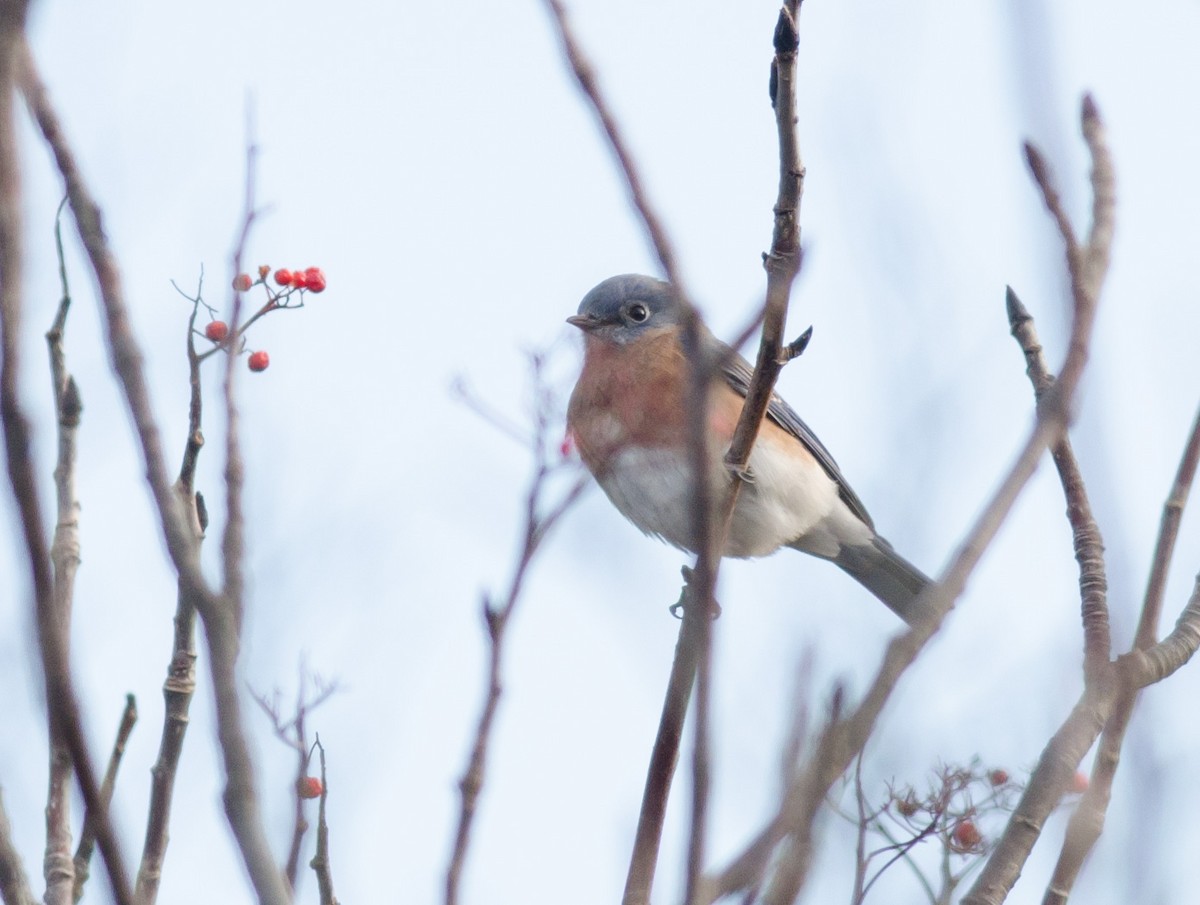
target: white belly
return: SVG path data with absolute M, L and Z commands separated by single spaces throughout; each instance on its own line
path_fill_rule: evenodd
M 739 558 L 763 556 L 811 534 L 804 548 L 819 555 L 836 556 L 838 541 L 825 530 L 825 525 L 845 522 L 839 509 L 845 509 L 833 480 L 815 463 L 800 462 L 763 438 L 754 448 L 749 462 L 753 481 L 742 485 L 732 522 L 725 555 Z M 686 457 L 666 449 L 627 449 L 615 455 L 598 481 L 618 510 L 644 532 L 661 537 L 679 548 L 694 551 L 691 508 L 692 480 Z M 714 497 L 728 486 L 730 474 L 722 462 L 723 452 L 710 458 L 709 479 Z M 870 529 L 861 525 L 869 538 Z

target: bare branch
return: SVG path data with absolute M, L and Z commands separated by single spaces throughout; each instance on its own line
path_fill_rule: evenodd
M 1013 887 L 1047 816 L 1059 802 L 1077 766 L 1113 712 L 1115 687 L 1107 662 L 1109 654 L 1107 616 L 1102 587 L 1094 579 L 1099 542 L 1097 532 L 1093 547 L 1080 559 L 1088 662 L 1087 681 L 1082 699 L 1047 746 L 1008 825 L 977 880 L 962 902 L 966 905 L 998 905 Z M 1053 420 L 1065 430 L 1069 404 L 1087 360 L 1089 340 L 1101 286 L 1107 271 L 1114 228 L 1115 174 L 1100 115 L 1091 96 L 1084 96 L 1081 115 L 1082 131 L 1091 156 L 1092 218 L 1087 244 L 1080 247 L 1057 202 L 1057 195 L 1036 153 L 1029 156 L 1031 169 L 1062 234 L 1066 248 L 1073 303 L 1072 330 L 1067 357 L 1056 382 L 1042 396 L 1039 421 Z M 1061 432 L 1051 440 L 1052 448 L 1061 438 Z
M 22 91 L 63 176 L 79 233 L 96 275 L 108 330 L 108 344 L 113 364 L 135 424 L 152 493 L 168 549 L 184 590 L 181 594 L 191 600 L 203 619 L 210 651 L 218 714 L 218 736 L 224 759 L 227 779 L 225 802 L 227 815 L 260 901 L 272 905 L 286 905 L 290 898 L 273 860 L 263 827 L 253 780 L 253 770 L 248 741 L 241 726 L 241 709 L 235 669 L 238 646 L 238 605 L 211 593 L 199 569 L 199 545 L 188 514 L 179 506 L 178 497 L 168 481 L 159 430 L 153 416 L 140 348 L 133 334 L 118 269 L 101 226 L 101 214 L 87 188 L 27 50 L 22 50 L 21 71 Z M 98 840 L 111 866 L 115 849 L 101 832 Z M 84 791 L 90 808 L 96 797 Z
M 328 846 L 329 829 L 326 819 L 326 807 L 328 792 L 325 752 L 318 735 L 316 745 L 320 758 L 322 791 L 320 797 L 317 836 L 317 850 L 310 864 L 317 876 L 321 905 L 338 905 L 338 901 L 334 893 Z
M 52 567 L 55 618 L 62 628 L 64 655 L 68 657 L 75 577 L 80 562 L 79 505 L 76 494 L 77 433 L 81 418 L 82 406 L 77 384 L 66 368 L 63 338 L 71 301 L 61 234 L 61 220 L 65 198 L 56 215 L 55 240 L 62 294 L 55 318 L 46 335 L 49 357 L 58 439 L 57 463 L 54 472 L 57 510 L 54 537 L 50 550 Z M 43 874 L 46 884 L 45 905 L 71 905 L 75 886 L 75 867 L 71 851 L 70 797 L 72 768 L 69 748 L 56 722 L 51 719 L 49 747 L 49 785 L 46 810 L 46 847 L 43 862 Z
M 9 3 L 0 7 L 0 335 L 0 418 L 3 422 L 9 477 L 24 535 L 31 575 L 51 734 L 59 732 L 69 752 L 86 806 L 96 814 L 98 840 L 107 864 L 115 898 L 122 905 L 131 905 L 132 895 L 119 848 L 100 795 L 81 723 L 81 716 L 68 661 L 67 626 L 58 619 L 44 521 L 31 454 L 29 423 L 23 409 L 19 384 L 19 362 L 22 307 L 21 291 L 22 253 L 19 176 L 13 104 L 17 77 L 24 73 L 27 54 L 21 29 L 23 22 L 23 5 Z
M 704 901 L 711 902 L 723 895 L 756 884 L 781 839 L 791 837 L 778 862 L 787 868 L 775 876 L 765 901 L 790 901 L 804 881 L 811 858 L 814 820 L 830 786 L 843 774 L 867 740 L 879 714 L 903 672 L 909 667 L 962 591 L 967 580 L 1033 472 L 1043 451 L 1058 440 L 1065 426 L 1067 409 L 1087 356 L 1095 310 L 1107 249 L 1098 249 L 1088 254 L 1089 270 L 1080 280 L 1087 283 L 1073 292 L 1076 307 L 1068 350 L 1059 380 L 1047 396 L 1055 399 L 1039 407 L 1039 415 L 1023 450 L 938 581 L 921 593 L 925 600 L 917 607 L 931 613 L 927 620 L 890 641 L 881 666 L 858 708 L 845 719 L 831 718 L 808 761 L 771 822 L 724 871 L 707 880 Z M 1093 190 L 1111 200 L 1111 168 L 1094 104 L 1084 103 L 1084 129 L 1093 157 Z M 1043 784 L 1062 791 L 1074 770 L 1075 760 L 1068 771 L 1043 771 L 1041 784 L 1031 781 L 1026 797 Z M 1079 705 L 1081 715 L 1069 725 L 1084 722 L 1098 733 L 1104 716 L 1089 699 Z M 1058 734 L 1065 739 L 1047 749 L 1044 761 L 1066 747 L 1070 755 L 1078 738 L 1064 729 Z M 1099 242 L 1111 235 L 1111 223 L 1107 229 L 1092 229 Z M 1098 205 L 1096 210 L 1111 217 L 1111 204 Z M 1024 861 L 1025 854 L 1010 854 L 1014 866 Z M 979 890 L 988 875 L 986 867 L 975 887 Z M 1081 759 L 1094 737 L 1094 733 L 1079 753 Z M 989 866 L 998 861 L 994 853 Z
M 1111 642 L 1107 602 L 1107 585 L 1103 555 L 1104 547 L 1098 526 L 1093 515 L 1081 472 L 1069 439 L 1065 432 L 1050 449 L 1066 497 L 1068 518 L 1072 528 L 1075 556 L 1078 563 L 1082 618 L 1085 638 L 1085 674 L 1090 679 L 1108 671 L 1111 652 Z M 1028 374 L 1039 402 L 1053 386 L 1054 380 L 1047 367 L 1032 318 L 1010 286 L 1007 291 L 1007 307 L 1011 331 L 1026 357 Z
M 525 499 L 523 535 L 513 574 L 502 602 L 497 606 L 486 595 L 482 603 L 482 613 L 490 645 L 488 670 L 483 705 L 473 740 L 467 766 L 459 781 L 460 804 L 453 848 L 446 871 L 444 903 L 456 905 L 470 842 L 474 819 L 486 775 L 486 768 L 493 727 L 503 689 L 502 680 L 506 631 L 523 593 L 525 579 L 541 544 L 552 529 L 579 497 L 588 483 L 581 476 L 554 502 L 546 507 L 547 482 L 557 468 L 547 460 L 545 435 L 549 421 L 545 408 L 546 396 L 541 390 L 541 358 L 535 355 L 532 360 L 535 387 L 534 398 L 539 404 L 535 417 L 537 428 L 533 444 L 534 472 Z
M 135 695 L 128 694 L 101 787 L 100 793 L 106 807 L 111 803 L 117 775 L 127 743 L 138 718 Z M 79 843 L 74 858 L 74 880 L 73 901 L 78 902 L 82 896 L 84 886 L 89 876 L 90 862 L 95 847 L 95 830 L 89 813 L 85 815 Z M 139 905 L 146 905 L 145 900 L 139 900 Z
M 158 510 L 166 544 L 176 568 L 187 581 L 199 588 L 205 587 L 199 568 L 198 551 L 170 486 L 164 460 L 160 433 L 155 422 L 143 365 L 144 357 L 132 330 L 120 274 L 103 229 L 101 212 L 86 185 L 28 49 L 21 44 L 19 74 L 22 93 L 54 157 L 65 184 L 69 202 L 80 237 L 95 274 L 108 328 L 108 346 L 113 367 L 120 382 L 135 425 L 143 456 L 147 479 Z

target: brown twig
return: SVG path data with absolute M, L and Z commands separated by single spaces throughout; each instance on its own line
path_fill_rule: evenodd
M 740 482 L 733 481 L 722 510 L 714 510 L 707 476 L 707 396 L 715 366 L 701 342 L 703 329 L 676 267 L 674 250 L 644 190 L 639 171 L 599 87 L 593 69 L 574 36 L 560 0 L 547 0 L 567 62 L 600 122 L 641 219 L 669 282 L 683 303 L 682 345 L 692 369 L 687 396 L 689 459 L 695 479 L 691 503 L 693 531 L 699 556 L 684 595 L 687 601 L 662 716 L 651 760 L 623 901 L 628 905 L 648 903 L 662 831 L 662 820 L 679 747 L 679 738 L 671 735 L 682 730 L 694 677 L 697 691 L 693 766 L 692 815 L 685 899 L 694 902 L 702 866 L 708 790 L 708 715 L 711 614 L 716 606 L 713 596 L 720 553 Z M 780 139 L 780 194 L 775 209 L 775 234 L 768 262 L 768 303 L 759 360 L 727 462 L 735 473 L 744 468 L 780 367 L 784 318 L 790 287 L 799 263 L 798 206 L 803 177 L 795 135 L 794 76 L 797 37 L 794 18 L 800 3 L 789 2 L 781 15 L 775 34 L 777 82 L 774 95 Z
M 778 862 L 783 868 L 773 877 L 764 901 L 791 901 L 805 880 L 812 853 L 812 826 L 829 787 L 842 775 L 868 738 L 879 715 L 901 675 L 910 666 L 965 587 L 965 583 L 1035 469 L 1042 452 L 1059 438 L 1065 425 L 1065 413 L 1087 356 L 1098 294 L 1109 250 L 1097 247 L 1084 256 L 1088 264 L 1079 271 L 1088 284 L 1073 292 L 1076 308 L 1068 349 L 1052 404 L 1043 404 L 1026 444 L 938 582 L 925 589 L 920 607 L 930 614 L 926 621 L 890 641 L 878 671 L 858 708 L 843 720 L 835 713 L 822 732 L 812 754 L 772 820 L 728 867 L 706 881 L 705 902 L 758 883 L 781 839 L 790 838 Z M 1088 98 L 1083 105 L 1084 130 L 1093 161 L 1094 217 L 1107 217 L 1110 222 L 1093 224 L 1092 235 L 1098 245 L 1111 240 L 1112 190 L 1113 171 L 1094 104 Z M 1068 782 L 1070 774 L 1054 776 L 1054 784 Z
M 1102 677 L 1108 671 L 1111 652 L 1111 642 L 1107 602 L 1107 583 L 1104 566 L 1103 543 L 1098 526 L 1093 515 L 1081 472 L 1068 437 L 1065 433 L 1051 446 L 1051 452 L 1066 498 L 1068 519 L 1072 529 L 1075 557 L 1078 562 L 1082 620 L 1084 629 L 1085 677 Z M 1027 374 L 1033 386 L 1036 400 L 1040 402 L 1054 385 L 1054 378 L 1048 370 L 1032 317 L 1010 286 L 1007 290 L 1006 302 L 1011 331 L 1021 348 L 1027 363 Z
M 170 816 L 175 779 L 190 718 L 190 704 L 196 688 L 195 602 L 186 583 L 178 581 L 172 652 L 163 687 L 164 709 L 158 756 L 153 767 L 146 830 L 135 889 L 142 905 L 152 905 L 156 900 L 169 837 Z M 207 521 L 201 497 L 195 490 L 195 473 L 204 443 L 202 427 L 203 404 L 199 362 L 195 347 L 194 325 L 203 286 L 202 268 L 188 326 L 186 345 L 190 391 L 188 425 L 181 465 L 174 489 L 189 520 L 197 545 L 203 540 Z
M 482 603 L 482 613 L 489 640 L 489 660 L 483 705 L 472 743 L 468 763 L 459 781 L 460 804 L 453 846 L 445 877 L 445 905 L 457 905 L 476 811 L 484 783 L 492 731 L 503 689 L 502 678 L 507 628 L 523 593 L 525 579 L 541 544 L 553 528 L 579 497 L 588 483 L 580 477 L 547 509 L 545 501 L 549 479 L 560 469 L 547 458 L 546 434 L 549 426 L 549 414 L 541 390 L 541 358 L 535 355 L 532 360 L 535 383 L 535 398 L 537 402 L 535 439 L 532 445 L 534 469 L 525 500 L 523 535 L 513 574 L 501 603 L 497 605 L 486 595 Z
M 1089 665 L 1084 693 L 1072 712 L 1047 745 L 1004 832 L 972 888 L 963 899 L 964 905 L 995 905 L 1007 896 L 1040 833 L 1043 822 L 1060 800 L 1076 768 L 1112 713 L 1114 688 L 1111 669 L 1107 668 L 1108 648 L 1107 612 L 1094 582 L 1085 587 L 1081 572 L 1081 586 L 1084 596 Z M 1101 285 L 1107 270 L 1114 227 L 1115 177 L 1101 119 L 1091 96 L 1084 96 L 1082 118 L 1083 131 L 1092 159 L 1092 223 L 1086 244 L 1080 245 L 1073 234 L 1043 160 L 1031 145 L 1026 145 L 1027 158 L 1046 205 L 1057 223 L 1066 247 L 1074 314 L 1068 355 L 1056 382 L 1043 395 L 1039 409 L 1039 421 L 1053 421 L 1065 426 L 1069 404 L 1087 358 L 1087 345 Z
M 773 96 L 779 148 L 779 177 L 771 249 L 764 257 L 768 281 L 762 331 L 755 367 L 725 461 L 733 476 L 712 519 L 707 493 L 706 399 L 702 392 L 694 392 L 690 401 L 694 435 L 700 437 L 692 464 L 696 478 L 695 519 L 717 526 L 708 536 L 696 566 L 703 601 L 711 600 L 717 566 L 724 549 L 738 497 L 754 443 L 768 407 L 778 377 L 785 362 L 783 337 L 791 289 L 800 265 L 799 210 L 805 170 L 800 158 L 796 127 L 796 91 L 795 82 L 798 36 L 795 18 L 799 11 L 799 0 L 792 0 L 781 8 L 773 38 Z M 692 817 L 684 901 L 692 905 L 699 901 L 704 854 L 709 777 L 709 729 L 711 666 L 711 625 L 705 605 L 699 625 L 693 759 Z M 708 364 L 693 369 L 694 381 L 707 390 L 711 377 Z
M 244 516 L 242 502 L 244 482 L 244 468 L 240 446 L 240 420 L 235 391 L 238 357 L 231 352 L 226 356 L 224 380 L 224 396 L 226 423 L 226 524 L 222 544 L 224 579 L 223 595 L 233 608 L 238 632 L 241 627 L 243 602 Z M 257 214 L 255 199 L 255 184 L 257 147 L 250 141 L 246 155 L 246 179 L 242 226 L 234 250 L 232 268 L 234 274 L 241 274 L 246 245 Z M 230 333 L 238 336 L 243 303 L 243 292 L 234 289 L 231 310 Z
M 339 690 L 336 682 L 326 683 L 318 676 L 311 674 L 302 658 L 300 665 L 295 708 L 292 717 L 285 719 L 280 712 L 278 689 L 269 701 L 265 695 L 255 693 L 251 695 L 271 720 L 275 736 L 297 754 L 297 769 L 294 787 L 294 814 L 290 848 L 284 871 L 289 888 L 295 893 L 300 855 L 304 836 L 309 828 L 304 808 L 305 798 L 301 793 L 302 784 L 308 775 L 312 749 L 307 740 L 307 716 Z M 310 677 L 316 686 L 315 692 L 310 698 L 308 688 Z
M 315 745 L 319 753 L 322 789 L 319 802 L 316 852 L 310 864 L 317 877 L 321 905 L 339 905 L 334 892 L 329 853 L 328 840 L 329 832 L 326 817 L 326 810 L 328 791 L 325 751 L 318 734 Z
M 1088 788 L 1072 816 L 1055 870 L 1044 897 L 1044 905 L 1057 905 L 1067 900 L 1084 861 L 1101 834 L 1122 747 L 1139 689 L 1151 681 L 1159 681 L 1188 661 L 1200 640 L 1200 614 L 1194 609 L 1200 597 L 1194 594 L 1171 637 L 1179 639 L 1179 645 L 1172 644 L 1169 665 L 1140 676 L 1127 668 L 1122 676 L 1123 684 L 1112 713 L 1104 727 Z M 1165 502 L 1147 587 L 1134 644 L 1134 652 L 1146 652 L 1154 648 L 1168 568 L 1173 554 L 1179 526 L 1200 458 L 1200 417 L 1197 413 L 1171 489 Z M 1147 662 L 1153 662 L 1153 655 L 1146 654 Z
M 101 797 L 107 808 L 111 803 L 117 775 L 127 743 L 138 718 L 135 695 L 128 694 L 100 790 Z M 84 821 L 74 859 L 74 879 L 73 902 L 79 902 L 90 871 L 90 862 L 95 846 L 95 830 L 89 815 L 85 813 Z M 139 905 L 146 905 L 145 900 L 139 900 Z
M 13 843 L 11 827 L 3 803 L 2 788 L 0 788 L 0 901 L 7 905 L 35 905 L 36 901 L 29 885 L 22 861 Z
M 57 462 L 54 472 L 57 510 L 54 537 L 50 550 L 53 573 L 54 611 L 63 633 L 64 656 L 69 657 L 70 626 L 75 578 L 80 561 L 79 504 L 76 495 L 77 438 L 82 406 L 77 384 L 66 368 L 63 340 L 71 299 L 62 244 L 61 221 L 65 198 L 57 211 L 55 223 L 55 241 L 62 294 L 54 320 L 46 335 L 58 436 Z M 49 745 L 49 784 L 46 812 L 46 845 L 43 863 L 46 905 L 71 905 L 75 885 L 74 866 L 71 849 L 70 797 L 72 770 L 69 748 L 56 721 L 51 720 Z
M 699 661 L 706 661 L 709 647 L 709 613 L 713 611 L 716 567 L 709 539 L 713 522 L 708 498 L 706 425 L 707 391 L 715 363 L 708 361 L 701 342 L 703 328 L 679 270 L 673 246 L 645 190 L 640 172 L 600 88 L 593 68 L 573 32 L 561 0 L 546 0 L 546 6 L 554 23 L 567 64 L 598 119 L 653 248 L 683 310 L 681 337 L 684 353 L 691 365 L 686 402 L 688 417 L 688 457 L 695 480 L 691 509 L 699 559 L 684 595 L 687 600 L 660 725 L 653 751 L 623 902 L 627 905 L 638 905 L 648 902 L 662 830 L 662 821 L 679 750 L 680 738 L 669 735 L 681 731 Z M 700 811 L 693 815 L 694 839 L 703 834 L 704 752 L 699 748 L 693 808 Z M 697 853 L 694 846 L 688 861 L 695 864 Z M 701 717 L 698 738 L 706 734 Z
M 62 174 L 80 236 L 96 276 L 105 315 L 110 355 L 135 425 L 152 494 L 168 550 L 179 576 L 183 595 L 189 598 L 203 619 L 212 662 L 212 672 L 218 715 L 218 736 L 226 772 L 225 810 L 260 902 L 270 905 L 287 905 L 290 897 L 271 855 L 256 797 L 249 744 L 242 726 L 240 698 L 236 675 L 239 621 L 233 603 L 210 592 L 199 567 L 199 548 L 191 521 L 168 480 L 159 429 L 153 415 L 140 347 L 133 335 L 118 268 L 102 228 L 100 211 L 86 186 L 55 113 L 26 48 L 22 45 L 20 81 L 23 93 Z M 103 830 L 97 838 L 111 868 L 117 856 L 110 831 Z M 90 808 L 96 800 L 94 787 L 84 792 Z
M 30 570 L 51 732 L 62 738 L 69 752 L 85 805 L 96 813 L 97 837 L 108 869 L 115 899 L 122 905 L 132 903 L 132 894 L 115 834 L 100 797 L 94 769 L 86 745 L 67 652 L 67 626 L 61 622 L 57 609 L 44 521 L 31 454 L 29 423 L 23 409 L 19 384 L 19 341 L 22 312 L 21 286 L 22 258 L 19 175 L 13 102 L 18 77 L 24 74 L 26 51 L 23 34 L 24 4 L 0 3 L 0 335 L 0 418 L 3 422 L 9 477 L 24 535 Z

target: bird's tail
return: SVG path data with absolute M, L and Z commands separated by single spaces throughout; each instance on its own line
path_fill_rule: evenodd
M 914 625 L 921 614 L 913 606 L 915 599 L 931 580 L 894 550 L 889 543 L 876 535 L 869 543 L 858 545 L 844 544 L 832 561 L 870 591 L 910 625 Z

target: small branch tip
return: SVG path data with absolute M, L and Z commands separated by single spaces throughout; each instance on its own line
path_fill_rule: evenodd
M 795 20 L 787 5 L 781 7 L 773 38 L 773 45 L 777 55 L 781 55 L 795 53 L 798 48 L 799 39 Z
M 1014 329 L 1018 324 L 1032 319 L 1028 311 L 1019 298 L 1011 286 L 1006 286 L 1006 306 L 1007 316 L 1010 324 Z

